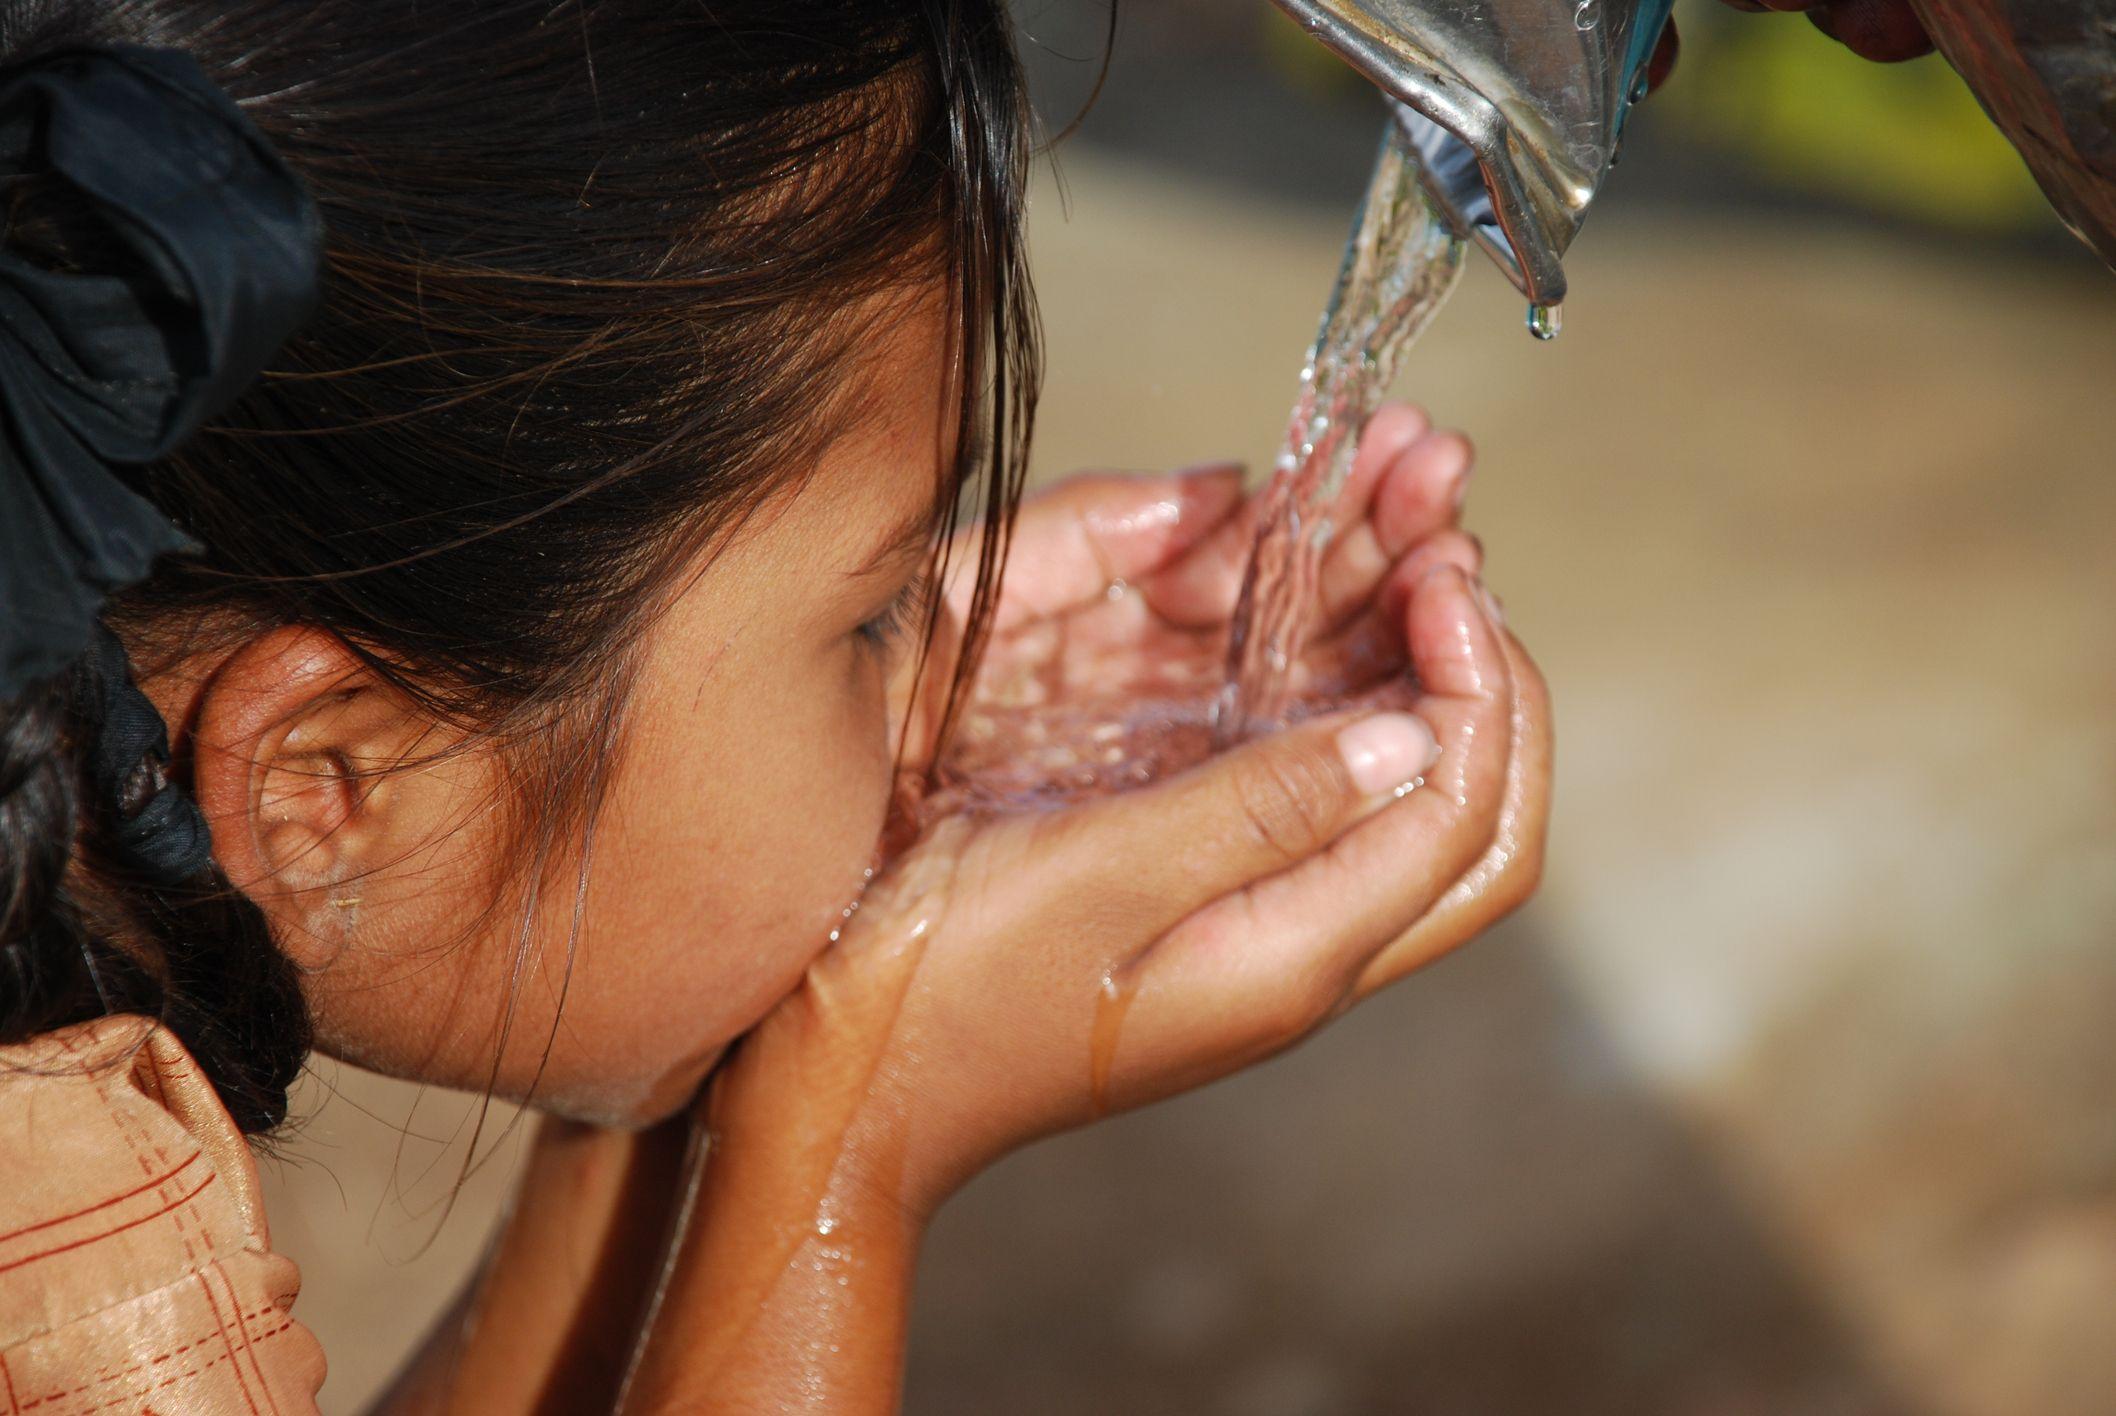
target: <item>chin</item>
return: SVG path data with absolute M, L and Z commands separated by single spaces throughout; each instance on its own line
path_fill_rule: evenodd
M 727 1050 L 726 1043 L 716 1043 L 706 1053 L 686 1058 L 666 1071 L 647 1077 L 573 1078 L 568 1084 L 544 1087 L 525 1102 L 532 1109 L 574 1122 L 611 1129 L 643 1130 L 671 1119 L 687 1109 Z

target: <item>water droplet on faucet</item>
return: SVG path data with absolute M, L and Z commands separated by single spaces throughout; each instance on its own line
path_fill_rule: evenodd
M 1530 304 L 1527 313 L 1527 326 L 1532 335 L 1539 340 L 1548 341 L 1557 337 L 1562 327 L 1562 303 L 1547 304 Z

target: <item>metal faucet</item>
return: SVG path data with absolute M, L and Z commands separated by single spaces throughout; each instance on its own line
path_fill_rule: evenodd
M 1398 120 L 1421 157 L 1427 191 L 1460 234 L 1482 247 L 1530 301 L 1532 310 L 1555 311 L 1567 292 L 1562 260 L 1616 154 L 1628 108 L 1642 94 L 1646 66 L 1673 0 L 1276 0 L 1292 17 L 1396 100 Z
M 1546 335 L 1567 289 L 1562 259 L 1617 154 L 1628 109 L 1643 93 L 1646 68 L 1673 0 L 1275 0 L 1296 20 L 1394 99 L 1399 122 L 1422 159 L 1424 185 L 1458 232 L 1484 249 L 1531 302 L 1531 328 Z M 1929 33 L 2027 162 L 2061 217 L 2107 261 L 2116 266 L 2116 0 L 1913 0 Z

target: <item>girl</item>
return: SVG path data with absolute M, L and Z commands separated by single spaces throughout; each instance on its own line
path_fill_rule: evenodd
M 1251 531 L 1235 470 L 1072 481 L 1016 510 L 1038 367 L 1020 230 L 1027 119 L 1002 7 L 972 0 L 387 3 L 383 0 L 20 0 L 0 11 L 0 133 L 9 202 L 0 284 L 7 546 L 0 637 L 0 1111 L 0 1378 L 15 1409 L 309 1410 L 324 1370 L 260 1211 L 245 1137 L 268 1137 L 310 1046 L 385 1072 L 522 1099 L 546 1115 L 514 1209 L 481 1276 L 390 1397 L 397 1410 L 890 1408 L 919 1233 L 948 1194 L 1012 1147 L 1254 1063 L 1491 923 L 1533 889 L 1545 822 L 1550 740 L 1543 687 L 1479 583 L 1477 546 L 1454 528 L 1469 453 L 1403 408 L 1373 420 L 1321 582 L 1329 633 L 1302 669 L 1312 691 L 1399 682 L 1411 708 L 1330 711 L 1135 790 L 1062 804 L 976 795 L 977 766 L 1088 700 L 1216 671 Z M 899 779 L 950 782 L 973 802 L 873 867 Z M 958 532 L 957 507 L 979 493 L 989 514 Z

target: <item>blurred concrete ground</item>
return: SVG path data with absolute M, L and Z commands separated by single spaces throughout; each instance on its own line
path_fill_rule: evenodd
M 1056 1413 L 1910 1413 L 2059 1416 L 2116 1410 L 2116 606 L 2114 278 L 1814 224 L 1599 213 L 1577 252 L 1565 336 L 1538 347 L 1497 274 L 1479 267 L 1410 360 L 1401 386 L 1483 449 L 1469 510 L 1510 617 L 1551 674 L 1561 722 L 1559 815 L 1545 892 L 1520 918 L 1264 1070 L 1016 1156 L 943 1214 L 924 1269 L 909 1391 L 912 1411 Z M 1349 216 L 1343 205 L 1279 204 L 1078 150 L 1065 162 L 1072 217 L 1045 185 L 1034 218 L 1052 365 L 1038 464 L 1151 468 L 1233 453 L 1266 464 Z M 494 1213 L 510 1150 L 472 1181 L 423 1258 L 409 1260 L 457 1163 L 399 1135 L 413 1092 L 322 1063 L 340 1086 L 268 1174 L 275 1235 L 307 1277 L 300 1310 L 332 1354 L 326 1411 L 357 1411 L 469 1263 Z M 428 1096 L 415 1128 L 445 1135 L 465 1103 Z

